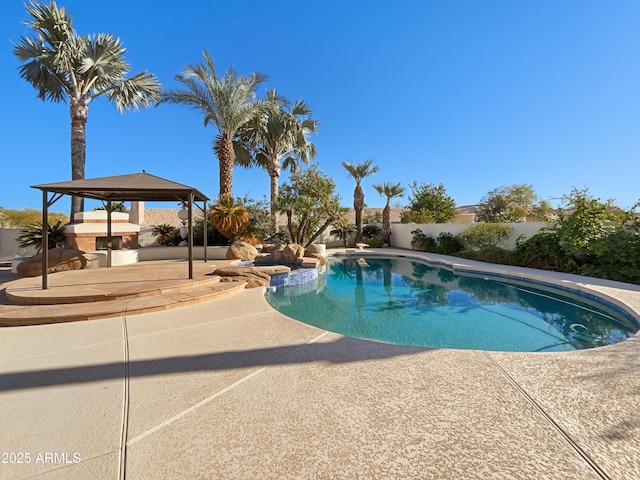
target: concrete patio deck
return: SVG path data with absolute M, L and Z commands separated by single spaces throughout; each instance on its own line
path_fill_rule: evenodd
M 350 338 L 315 328 L 281 315 L 268 305 L 260 289 L 251 289 L 208 302 L 133 316 L 126 313 L 100 320 L 0 329 L 0 411 L 4 414 L 0 431 L 0 479 L 89 479 L 180 479 L 596 479 L 637 480 L 640 476 L 640 337 L 636 336 L 613 346 L 565 353 L 514 353 L 404 347 Z M 527 272 L 559 283 L 580 280 L 581 288 L 599 291 L 622 302 L 640 315 L 640 287 L 545 272 Z M 495 267 L 507 272 L 522 273 L 521 269 Z

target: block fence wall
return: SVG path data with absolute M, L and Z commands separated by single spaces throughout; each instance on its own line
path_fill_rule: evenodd
M 30 247 L 25 249 L 19 247 L 17 240 L 20 230 L 19 228 L 0 228 L 0 261 L 7 261 L 18 256 L 30 256 L 35 255 L 36 252 L 34 248 Z
M 391 243 L 393 247 L 411 249 L 412 231 L 418 229 L 422 230 L 426 235 L 437 239 L 438 235 L 443 232 L 448 232 L 454 235 L 457 235 L 474 224 L 457 224 L 453 223 L 441 224 L 412 224 L 392 223 L 391 228 L 392 232 Z M 504 248 L 513 249 L 517 239 L 521 233 L 524 233 L 528 238 L 547 225 L 544 223 L 509 223 L 504 225 L 512 227 L 512 231 L 507 239 L 499 245 Z

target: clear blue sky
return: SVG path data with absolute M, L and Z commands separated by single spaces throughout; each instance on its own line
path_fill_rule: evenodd
M 80 34 L 113 33 L 123 40 L 133 74 L 143 69 L 155 73 L 165 88 L 177 87 L 174 77 L 188 63 L 202 62 L 202 49 L 209 50 L 221 74 L 232 64 L 241 75 L 259 71 L 270 76 L 264 88 L 275 88 L 290 100 L 306 99 L 321 124 L 315 140 L 320 170 L 333 177 L 344 205 L 351 205 L 354 183 L 340 164 L 373 158 L 380 172 L 364 180 L 366 203 L 373 208 L 385 204 L 370 184 L 399 181 L 409 190 L 410 182 L 443 183 L 458 205 L 477 203 L 491 188 L 527 182 L 541 198 L 551 200 L 576 188 L 588 187 L 594 196 L 613 199 L 628 208 L 640 197 L 640 4 L 637 0 L 439 1 L 300 1 L 114 0 L 107 2 L 64 0 L 57 2 L 74 14 L 74 27 Z M 171 105 L 120 115 L 109 102 L 101 98 L 90 105 L 87 129 L 87 178 L 145 171 L 195 187 L 213 198 L 218 194 L 218 165 L 210 147 L 216 129 L 204 126 L 201 114 L 186 107 Z M 2 177 L 0 205 L 8 208 L 41 207 L 41 194 L 29 185 L 70 180 L 70 123 L 67 104 L 44 103 L 18 74 L 19 61 L 12 54 L 13 43 L 29 32 L 23 22 L 29 19 L 21 1 L 5 0 L 0 21 L 0 106 Z M 234 194 L 259 199 L 268 194 L 269 180 L 265 171 L 235 168 Z M 69 202 L 63 198 L 52 210 L 68 212 Z

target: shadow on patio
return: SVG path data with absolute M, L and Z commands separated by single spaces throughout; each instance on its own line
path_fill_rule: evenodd
M 335 364 L 385 359 L 433 350 L 419 347 L 410 347 L 379 343 L 354 338 L 342 337 L 330 342 L 301 344 L 268 348 L 171 357 L 146 360 L 130 360 L 127 365 L 123 362 L 116 362 L 93 365 L 47 369 L 21 372 L 11 372 L 0 374 L 0 391 L 20 390 L 33 388 L 86 383 L 130 377 L 142 377 L 160 375 L 169 375 L 201 371 L 216 371 L 291 364 L 301 364 L 317 362 L 325 362 Z

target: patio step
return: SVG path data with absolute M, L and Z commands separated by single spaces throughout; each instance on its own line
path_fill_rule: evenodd
M 168 294 L 169 295 L 197 289 L 211 287 L 220 283 L 220 276 L 212 275 L 207 278 L 196 280 L 184 280 L 130 281 L 124 282 L 113 288 L 105 289 L 100 285 L 83 284 L 71 287 L 67 285 L 51 286 L 46 290 L 42 290 L 38 287 L 26 288 L 21 286 L 6 289 L 6 296 L 10 303 L 25 305 L 49 305 L 83 303 L 91 303 L 138 298 Z
M 0 302 L 0 326 L 15 326 L 34 325 L 89 320 L 125 315 L 133 315 L 154 312 L 201 303 L 233 294 L 244 290 L 246 283 L 242 282 L 222 282 L 218 281 L 198 282 L 198 284 L 166 289 L 157 289 L 154 294 L 136 295 L 124 295 L 106 300 L 89 301 L 80 303 L 30 304 L 15 305 L 8 302 Z

